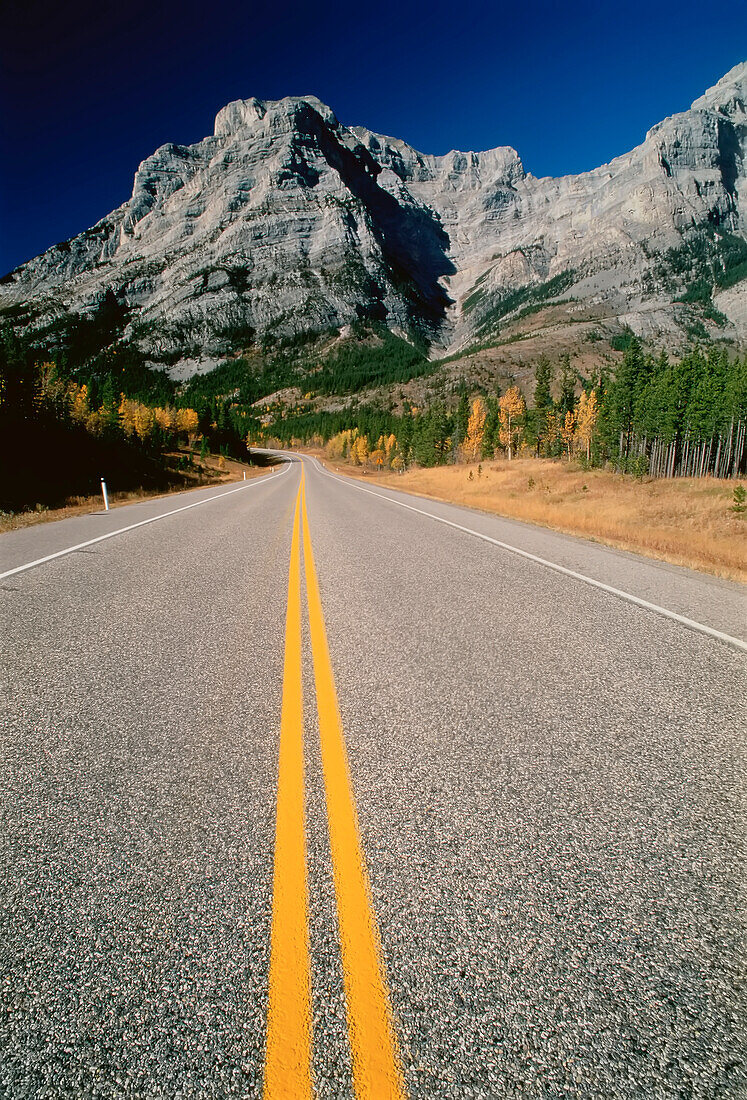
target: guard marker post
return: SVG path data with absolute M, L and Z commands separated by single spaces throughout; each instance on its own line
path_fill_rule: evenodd
M 101 487 L 104 503 L 105 512 L 109 510 L 109 506 L 107 489 L 105 481 L 103 477 L 101 477 Z

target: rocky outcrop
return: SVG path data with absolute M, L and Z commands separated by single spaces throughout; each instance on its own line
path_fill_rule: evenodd
M 745 169 L 747 64 L 735 68 L 684 112 L 655 125 L 638 148 L 593 171 L 575 176 L 538 179 L 527 173 L 513 148 L 426 156 L 400 140 L 341 125 L 331 110 L 314 97 L 236 101 L 218 112 L 214 134 L 193 146 L 164 145 L 138 167 L 130 200 L 92 228 L 24 265 L 0 281 L 0 307 L 22 322 L 38 323 L 69 311 L 90 312 L 110 288 L 130 309 L 129 335 L 156 357 L 177 350 L 187 357 L 220 354 L 252 333 L 288 334 L 338 327 L 366 317 L 425 339 L 435 350 L 452 350 L 489 337 L 505 316 L 526 304 L 570 297 L 620 315 L 640 330 L 677 324 L 676 301 L 701 279 L 739 332 L 745 321 L 745 283 L 738 283 L 739 265 L 747 255 L 747 173 Z

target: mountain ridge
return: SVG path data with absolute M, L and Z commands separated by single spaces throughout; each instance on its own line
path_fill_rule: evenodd
M 89 229 L 37 256 L 0 279 L 0 317 L 22 327 L 41 328 L 69 314 L 89 314 L 111 293 L 129 312 L 123 337 L 137 344 L 153 361 L 190 362 L 231 353 L 253 339 L 339 329 L 362 319 L 429 346 L 431 357 L 460 353 L 495 339 L 505 322 L 520 311 L 563 302 L 570 321 L 588 309 L 647 338 L 683 333 L 695 310 L 702 325 L 738 342 L 747 341 L 747 63 L 741 63 L 684 110 L 654 125 L 639 146 L 588 172 L 559 177 L 536 177 L 526 172 L 517 151 L 506 145 L 478 152 L 421 153 L 400 139 L 341 124 L 332 110 L 314 96 L 237 100 L 218 111 L 213 134 L 190 146 L 165 144 L 138 166 L 130 199 Z

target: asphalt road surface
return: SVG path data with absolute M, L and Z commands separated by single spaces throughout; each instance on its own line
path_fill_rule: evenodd
M 311 459 L 293 460 L 278 472 L 230 488 L 205 490 L 6 534 L 0 540 L 3 641 L 0 1097 L 386 1097 L 644 1098 L 735 1098 L 745 1096 L 744 750 L 745 597 L 739 586 L 533 527 L 335 477 Z

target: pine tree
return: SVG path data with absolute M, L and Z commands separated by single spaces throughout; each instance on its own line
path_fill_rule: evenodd
M 467 392 L 463 389 L 461 393 L 460 398 L 455 416 L 455 422 L 454 433 L 452 442 L 455 449 L 461 446 L 467 436 L 468 427 L 470 412 L 470 406 Z
M 613 380 L 605 396 L 600 417 L 600 432 L 602 441 L 609 453 L 627 456 L 631 440 L 636 409 L 651 366 L 644 354 L 639 340 L 633 337 Z
M 488 397 L 486 401 L 487 407 L 487 413 L 483 443 L 482 448 L 482 458 L 490 458 L 494 456 L 496 446 L 499 445 L 500 411 L 499 408 L 499 395 L 492 397 Z
M 441 461 L 441 444 L 439 418 L 431 411 L 420 413 L 415 419 L 412 444 L 412 454 L 416 462 L 421 466 L 432 467 Z
M 570 355 L 566 353 L 561 357 L 561 370 L 560 393 L 558 401 L 558 407 L 563 423 L 567 413 L 573 412 L 575 405 L 575 388 L 577 380 L 577 373 L 571 366 Z
M 402 419 L 399 431 L 399 446 L 404 460 L 407 460 L 411 452 L 414 424 L 411 407 L 406 405 L 402 413 Z
M 553 377 L 553 369 L 549 359 L 546 355 L 541 355 L 538 359 L 535 371 L 534 407 L 537 409 L 545 409 L 552 406 L 552 397 L 550 388 Z
M 444 404 L 438 401 L 432 408 L 431 413 L 432 425 L 431 429 L 436 455 L 437 464 L 442 464 L 446 462 L 452 445 L 452 422 L 446 411 Z
M 534 408 L 532 416 L 532 424 L 535 440 L 535 447 L 537 456 L 546 448 L 547 440 L 548 416 L 554 407 L 551 392 L 551 384 L 553 377 L 553 369 L 547 356 L 542 355 L 538 358 L 535 374 L 536 382 L 534 396 Z

